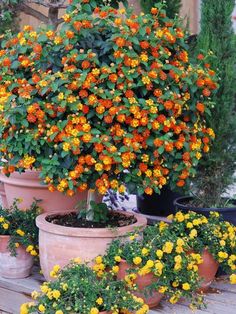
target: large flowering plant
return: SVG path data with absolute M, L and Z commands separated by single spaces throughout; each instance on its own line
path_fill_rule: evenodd
M 9 209 L 0 208 L 0 235 L 10 235 L 9 248 L 12 255 L 16 255 L 17 253 L 16 249 L 21 245 L 33 256 L 38 256 L 38 229 L 35 223 L 35 219 L 40 212 L 40 209 L 36 201 L 25 211 L 20 210 L 18 207 L 18 203 L 17 199 Z
M 111 274 L 115 275 L 119 272 L 121 260 L 125 260 L 130 266 L 124 279 L 127 285 L 131 291 L 137 291 L 138 289 L 135 281 L 138 276 L 144 276 L 148 274 L 153 274 L 153 279 L 149 286 L 144 289 L 144 294 L 151 295 L 154 291 L 158 291 L 166 296 L 171 303 L 176 303 L 179 299 L 183 297 L 191 301 L 190 308 L 200 307 L 203 303 L 203 297 L 196 293 L 200 283 L 198 272 L 198 266 L 202 261 L 200 254 L 193 253 L 188 255 L 185 250 L 186 242 L 171 231 L 166 223 L 161 222 L 156 225 L 145 228 L 142 239 L 139 239 L 138 234 L 131 234 L 129 240 L 125 243 L 118 239 L 113 241 L 102 260 L 98 257 L 95 261 L 94 268 L 100 277 L 102 273 L 102 269 L 110 269 Z
M 97 8 L 95 1 L 74 0 L 63 18 L 65 22 L 61 30 L 57 32 L 43 29 L 35 31 L 27 25 L 16 37 L 4 38 L 0 52 L 0 138 L 0 158 L 6 174 L 31 168 L 40 170 L 40 175 L 51 191 L 57 190 L 71 195 L 77 190 L 96 189 L 103 195 L 110 188 L 124 192 L 124 183 L 133 182 L 137 187 L 138 192 L 150 194 L 157 192 L 168 182 L 172 185 L 181 187 L 185 185 L 187 179 L 194 174 L 194 169 L 203 153 L 208 151 L 214 132 L 206 125 L 204 117 L 209 111 L 210 97 L 216 88 L 215 73 L 208 66 L 192 66 L 189 61 L 185 34 L 179 22 L 168 18 L 161 4 L 152 9 L 150 14 L 134 15 L 131 11 L 118 10 L 108 7 Z
M 113 314 L 126 313 L 132 311 L 138 314 L 144 314 L 148 311 L 148 307 L 143 303 L 142 299 L 137 298 L 127 291 L 125 285 L 122 281 L 118 281 L 110 279 L 107 276 L 100 279 L 99 280 L 94 271 L 86 265 L 75 262 L 60 271 L 58 264 L 54 266 L 54 271 L 58 276 L 56 280 L 51 282 L 45 282 L 41 287 L 41 292 L 33 291 L 32 296 L 37 302 L 22 304 L 20 314 L 39 313 L 52 314 L 50 313 L 61 314 L 77 313 L 86 314 L 97 314 L 100 312 L 108 311 Z
M 209 218 L 191 211 L 189 213 L 185 214 L 181 212 L 177 212 L 174 216 L 168 216 L 173 220 L 169 227 L 177 236 L 184 238 L 189 248 L 200 254 L 202 253 L 204 249 L 207 249 L 219 263 L 226 273 L 231 274 L 230 278 L 232 283 L 236 283 L 236 227 L 228 222 L 223 220 L 222 216 L 217 212 L 210 212 Z

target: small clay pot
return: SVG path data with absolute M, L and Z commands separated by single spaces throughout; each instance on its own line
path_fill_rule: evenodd
M 214 258 L 210 252 L 206 249 L 205 248 L 202 254 L 203 263 L 202 263 L 198 265 L 198 269 L 199 277 L 203 280 L 200 287 L 200 291 L 205 292 L 206 292 L 215 278 L 219 265 L 219 264 Z
M 25 278 L 29 276 L 30 275 L 33 264 L 33 256 L 32 256 L 28 253 L 26 251 L 24 247 L 20 245 L 16 250 L 16 256 L 12 256 L 10 250 L 9 252 L 8 244 L 10 239 L 10 235 L 0 235 L 0 276 L 6 278 L 16 279 Z
M 145 301 L 143 302 L 149 306 L 149 308 L 151 308 L 156 307 L 160 302 L 164 295 L 160 293 L 155 291 L 152 291 L 150 295 L 144 296 L 147 295 L 142 292 L 142 290 L 143 290 L 154 282 L 156 282 L 157 278 L 151 273 L 142 276 L 137 274 L 137 278 L 134 281 L 140 291 L 137 292 L 135 291 L 132 292 L 135 296 L 140 297 Z M 121 260 L 119 264 L 119 270 L 117 274 L 117 279 L 122 280 L 123 280 L 128 273 L 129 273 L 128 270 L 132 268 L 125 260 Z

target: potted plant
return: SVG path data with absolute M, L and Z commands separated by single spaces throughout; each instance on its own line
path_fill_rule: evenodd
M 173 216 L 172 214 L 169 218 L 173 221 L 169 226 L 170 232 L 171 232 L 180 237 L 185 241 L 186 249 L 190 253 L 196 253 L 201 255 L 202 261 L 198 267 L 199 276 L 202 278 L 201 288 L 202 292 L 207 290 L 214 279 L 219 266 L 220 265 L 225 272 L 232 275 L 231 279 L 233 280 L 236 269 L 236 248 L 235 244 L 236 238 L 236 233 L 235 226 L 226 221 L 223 220 L 221 215 L 217 212 L 210 212 L 209 218 L 195 212 L 189 211 L 187 214 L 182 212 L 178 212 Z
M 143 233 L 143 237 L 141 241 L 137 234 L 131 234 L 129 240 L 124 243 L 118 239 L 112 242 L 103 258 L 99 257 L 95 260 L 94 270 L 97 272 L 98 276 L 102 274 L 102 268 L 107 269 L 119 279 L 125 280 L 127 285 L 131 292 L 137 296 L 142 298 L 147 305 L 151 308 L 157 306 L 163 297 L 167 298 L 171 303 L 176 303 L 179 299 L 184 298 L 191 301 L 190 308 L 200 307 L 203 303 L 203 299 L 197 292 L 200 283 L 198 273 L 198 266 L 201 261 L 200 254 L 186 254 L 185 247 L 185 241 L 175 233 L 170 230 L 167 223 L 161 222 L 156 225 L 146 227 Z
M 148 310 L 148 306 L 146 306 L 142 300 L 137 298 L 127 291 L 125 285 L 122 281 L 117 281 L 104 275 L 100 280 L 92 269 L 83 264 L 73 263 L 60 271 L 57 279 L 52 282 L 45 282 L 41 287 L 41 292 L 33 291 L 32 296 L 37 302 L 22 304 L 20 314 L 35 313 L 51 313 L 62 314 L 76 313 L 87 314 L 110 313 L 117 313 L 129 311 L 135 311 L 135 313 L 146 313 Z M 58 273 L 58 264 L 54 268 Z
M 38 230 L 35 223 L 35 218 L 41 212 L 36 202 L 33 203 L 30 208 L 25 211 L 19 210 L 17 201 L 16 200 L 9 209 L 0 208 L 0 276 L 7 278 L 23 278 L 29 276 L 33 265 L 33 258 L 38 255 Z
M 197 44 L 194 51 L 202 61 L 206 68 L 209 66 L 209 58 L 212 67 L 216 69 L 220 78 L 220 87 L 212 98 L 215 104 L 210 110 L 212 115 L 206 117 L 208 125 L 212 127 L 216 135 L 214 142 L 210 151 L 201 160 L 197 169 L 196 175 L 191 188 L 191 197 L 177 199 L 175 203 L 177 210 L 185 210 L 190 209 L 207 215 L 210 211 L 215 210 L 220 212 L 226 220 L 236 224 L 235 203 L 235 198 L 228 196 L 228 187 L 234 182 L 236 150 L 235 143 L 236 136 L 235 101 L 235 90 L 236 80 L 235 69 L 236 47 L 235 35 L 233 31 L 231 18 L 233 9 L 235 4 L 235 0 L 216 0 L 213 4 L 203 0 L 201 7 L 201 31 L 197 38 Z M 203 80 L 199 82 L 203 91 L 206 87 L 207 81 Z M 209 53 L 202 53 L 203 50 Z

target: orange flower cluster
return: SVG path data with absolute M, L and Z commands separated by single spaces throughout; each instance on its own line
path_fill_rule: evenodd
M 35 31 L 30 27 L 26 27 L 17 36 L 5 39 L 0 54 L 0 98 L 1 138 L 0 151 L 1 159 L 9 162 L 4 163 L 5 173 L 9 172 L 12 167 L 17 170 L 33 167 L 40 170 L 45 182 L 51 191 L 57 190 L 72 195 L 76 190 L 82 191 L 88 188 L 97 188 L 102 195 L 110 188 L 123 192 L 127 183 L 135 183 L 139 192 L 150 194 L 157 192 L 168 183 L 183 187 L 196 166 L 203 153 L 208 152 L 214 133 L 205 123 L 205 115 L 209 113 L 210 97 L 217 87 L 214 71 L 199 64 L 190 65 L 185 41 L 186 36 L 177 21 L 170 20 L 160 4 L 147 15 L 138 15 L 105 7 L 93 9 L 93 15 L 74 8 L 64 15 L 64 25 L 60 31 L 44 30 Z

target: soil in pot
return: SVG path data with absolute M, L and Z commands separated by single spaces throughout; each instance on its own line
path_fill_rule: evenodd
M 232 207 L 214 207 L 212 208 L 198 207 L 194 205 L 194 201 L 193 197 L 188 196 L 190 197 L 180 197 L 174 200 L 174 206 L 176 211 L 180 210 L 184 212 L 193 211 L 206 216 L 208 217 L 210 212 L 212 211 L 216 211 L 220 213 L 223 217 L 224 220 L 228 221 L 233 224 L 236 225 L 236 200 L 232 200 L 231 199 L 230 204 L 232 204 Z
M 140 212 L 144 214 L 156 216 L 167 216 L 173 213 L 174 213 L 174 208 L 173 201 L 181 195 L 177 193 L 172 191 L 167 187 L 163 187 L 160 194 L 154 193 L 151 195 L 144 194 L 142 195 L 137 195 L 137 207 L 139 211 Z
M 128 216 L 119 212 L 111 211 L 108 215 L 108 221 L 106 222 L 98 222 L 88 221 L 84 218 L 78 218 L 78 214 L 76 212 L 72 212 L 64 215 L 51 215 L 46 218 L 48 222 L 66 227 L 81 228 L 104 228 L 109 227 L 111 228 L 122 227 L 130 225 L 136 223 L 137 219 L 133 216 Z

